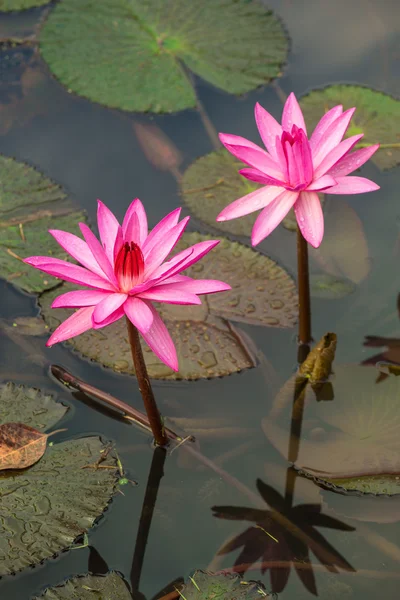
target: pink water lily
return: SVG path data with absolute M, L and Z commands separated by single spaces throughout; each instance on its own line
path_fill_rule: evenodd
M 317 191 L 332 194 L 355 194 L 377 190 L 379 186 L 366 178 L 348 175 L 365 163 L 379 148 L 378 144 L 349 153 L 364 134 L 354 135 L 342 141 L 349 124 L 355 108 L 344 111 L 341 105 L 335 106 L 322 117 L 309 140 L 303 115 L 295 95 L 291 93 L 284 106 L 281 124 L 257 103 L 255 107 L 255 120 L 266 151 L 243 137 L 227 134 L 219 134 L 221 141 L 231 154 L 249 166 L 239 171 L 246 178 L 264 186 L 228 205 L 217 217 L 217 221 L 231 220 L 262 209 L 255 222 L 252 232 L 252 242 L 255 246 L 271 233 L 293 207 L 299 227 L 304 238 L 314 247 L 318 247 L 322 241 L 324 230 L 323 214 Z
M 198 295 L 218 292 L 231 289 L 229 285 L 217 280 L 193 279 L 180 273 L 198 261 L 218 244 L 219 240 L 209 240 L 198 243 L 176 254 L 172 259 L 164 262 L 181 237 L 190 217 L 179 220 L 181 208 L 174 210 L 159 222 L 149 234 L 145 209 L 138 198 L 129 206 L 121 226 L 115 216 L 102 202 L 98 201 L 98 226 L 101 242 L 84 223 L 78 223 L 84 239 L 67 232 L 56 230 L 49 231 L 63 249 L 82 266 L 64 260 L 43 256 L 26 257 L 25 262 L 46 273 L 72 283 L 83 285 L 86 289 L 68 292 L 56 297 L 51 308 L 79 308 L 56 329 L 47 342 L 49 346 L 76 336 L 92 328 L 99 329 L 116 321 L 126 315 L 159 359 L 174 370 L 178 371 L 178 361 L 175 346 L 164 323 L 151 302 L 177 304 L 202 304 Z

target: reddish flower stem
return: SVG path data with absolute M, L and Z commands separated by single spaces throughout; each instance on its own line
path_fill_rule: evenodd
M 168 440 L 158 408 L 155 399 L 150 381 L 145 363 L 137 329 L 127 317 L 126 319 L 129 339 L 136 376 L 149 422 L 156 444 L 160 446 L 164 446 L 168 444 Z
M 308 345 L 311 341 L 311 318 L 310 295 L 309 277 L 308 254 L 308 249 L 307 242 L 303 236 L 298 226 L 297 227 L 297 252 L 298 274 L 299 313 L 299 343 L 302 345 Z

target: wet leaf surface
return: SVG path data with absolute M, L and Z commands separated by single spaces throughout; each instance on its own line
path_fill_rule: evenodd
M 195 379 L 222 376 L 255 366 L 255 362 L 239 333 L 229 322 L 234 321 L 274 327 L 293 327 L 297 318 L 297 296 L 294 282 L 287 273 L 272 260 L 248 247 L 222 238 L 221 243 L 199 263 L 188 269 L 185 273 L 195 278 L 221 279 L 229 283 L 233 289 L 223 294 L 224 298 L 218 298 L 218 294 L 203 297 L 203 305 L 186 307 L 163 304 L 159 309 L 177 346 L 180 369 L 178 374 L 173 373 L 168 367 L 162 364 L 148 348 L 144 347 L 145 358 L 151 377 L 173 379 Z M 72 346 L 84 355 L 118 371 L 132 373 L 133 369 L 125 322 L 121 320 L 110 326 L 96 331 L 91 330 L 69 341 Z M 53 331 L 70 313 L 67 309 L 50 309 L 53 300 L 60 292 L 73 288 L 64 284 L 62 290 L 58 289 L 42 295 L 39 300 L 45 321 Z M 176 249 L 180 250 L 209 237 L 196 233 L 188 233 L 183 236 Z
M 353 293 L 357 289 L 355 284 L 350 280 L 333 276 L 328 274 L 312 274 L 310 277 L 310 289 L 312 297 L 326 299 L 339 299 Z
M 216 599 L 225 600 L 257 600 L 268 596 L 263 585 L 256 582 L 245 582 L 239 575 L 216 575 L 201 571 L 196 571 L 191 577 L 181 591 L 181 597 L 187 600 L 212 600 Z
M 26 164 L 4 156 L 0 156 L 0 276 L 26 291 L 38 293 L 54 287 L 59 284 L 58 280 L 23 263 L 22 259 L 38 253 L 64 259 L 69 258 L 48 232 L 49 228 L 71 231 L 75 229 L 78 222 L 87 219 L 82 211 L 77 211 L 60 186 L 53 182 L 34 168 Z
M 373 476 L 357 477 L 341 479 L 327 479 L 315 478 L 318 483 L 326 484 L 330 488 L 337 491 L 352 491 L 366 494 L 392 496 L 400 494 L 400 476 L 395 475 L 391 476 L 386 474 L 378 476 Z
M 72 578 L 59 586 L 47 589 L 44 594 L 39 597 L 35 597 L 34 600 L 132 600 L 132 597 L 122 577 L 115 572 L 111 572 L 104 577 L 100 576 L 88 575 Z
M 105 447 L 99 438 L 93 437 L 68 441 L 49 447 L 42 460 L 23 472 L 11 471 L 0 476 L 0 575 L 10 574 L 36 564 L 71 546 L 72 542 L 80 535 L 88 530 L 102 513 L 110 500 L 118 477 L 116 460 L 109 455 L 101 464 L 99 470 L 94 466 L 102 456 Z
M 28 9 L 34 7 L 42 6 L 50 2 L 50 0 L 0 0 L 0 12 L 3 11 L 7 12 L 12 11 L 16 11 Z
M 376 369 L 358 366 L 334 366 L 331 381 L 334 396 L 331 401 L 317 403 L 312 389 L 308 385 L 305 391 L 305 404 L 303 425 L 296 467 L 307 473 L 318 478 L 341 479 L 345 478 L 390 475 L 400 474 L 400 417 L 398 409 L 398 401 L 400 389 L 400 380 L 395 377 L 389 377 L 376 386 Z M 285 418 L 279 420 L 279 424 L 270 418 L 264 418 L 262 426 L 270 442 L 286 457 L 289 440 L 289 429 L 284 424 Z M 286 420 L 292 404 L 295 381 L 294 376 L 285 385 L 279 393 L 281 410 L 285 404 Z
M 234 94 L 242 94 L 266 83 L 278 75 L 287 55 L 288 43 L 281 22 L 259 3 L 242 0 L 203 0 L 201 5 L 185 0 L 97 0 L 94 6 L 92 0 L 65 0 L 55 6 L 40 35 L 41 52 L 55 76 L 68 88 L 83 96 L 106 105 L 132 111 L 172 112 L 196 106 L 195 93 L 183 66 L 217 87 Z
M 36 463 L 43 455 L 46 449 L 47 435 L 38 431 L 37 430 L 22 423 L 5 423 L 0 426 L 0 470 L 15 469 L 24 469 Z
M 386 94 L 366 87 L 353 85 L 332 85 L 320 90 L 314 90 L 302 98 L 300 102 L 309 131 L 313 129 L 323 114 L 336 105 L 342 104 L 344 111 L 352 107 L 357 107 L 345 137 L 349 137 L 361 133 L 365 134 L 362 140 L 362 144 L 370 145 L 380 143 L 382 147 L 371 159 L 380 169 L 388 169 L 397 165 L 400 161 L 400 132 L 399 128 L 400 116 L 400 102 L 394 98 Z M 398 147 L 384 147 L 393 144 Z

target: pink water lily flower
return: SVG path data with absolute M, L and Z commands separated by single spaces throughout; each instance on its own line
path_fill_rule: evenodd
M 261 137 L 267 151 L 243 137 L 227 134 L 220 134 L 220 139 L 229 152 L 250 167 L 238 171 L 246 178 L 264 186 L 228 205 L 217 217 L 217 221 L 231 220 L 262 209 L 255 222 L 252 232 L 252 244 L 256 245 L 271 233 L 293 207 L 301 233 L 312 246 L 318 247 L 322 241 L 324 230 L 323 214 L 317 191 L 332 194 L 355 194 L 377 190 L 379 186 L 366 178 L 348 175 L 367 161 L 380 148 L 378 144 L 349 153 L 364 134 L 355 135 L 341 142 L 356 108 L 344 111 L 341 105 L 335 106 L 322 117 L 309 140 L 303 115 L 295 95 L 291 93 L 284 106 L 281 124 L 257 103 L 255 107 L 255 119 Z
M 92 328 L 99 329 L 116 321 L 126 315 L 159 359 L 174 370 L 178 371 L 178 361 L 175 346 L 164 323 L 151 302 L 177 304 L 201 304 L 199 294 L 208 294 L 231 289 L 229 285 L 217 280 L 193 279 L 180 273 L 198 261 L 218 244 L 219 240 L 209 240 L 198 243 L 176 254 L 172 259 L 164 262 L 181 237 L 189 219 L 185 218 L 179 222 L 180 208 L 173 211 L 161 220 L 149 233 L 145 209 L 138 198 L 129 206 L 121 226 L 115 216 L 102 202 L 98 201 L 98 225 L 100 242 L 86 224 L 78 223 L 84 240 L 70 233 L 58 230 L 49 231 L 65 251 L 82 266 L 64 260 L 43 256 L 26 257 L 25 262 L 46 273 L 72 283 L 83 285 L 86 289 L 68 292 L 56 297 L 51 308 L 79 308 L 56 329 L 47 342 L 47 346 L 72 338 Z

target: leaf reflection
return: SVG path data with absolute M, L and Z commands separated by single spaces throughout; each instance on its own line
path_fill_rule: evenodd
M 264 501 L 269 505 L 270 509 L 264 510 L 252 508 L 228 506 L 213 506 L 212 510 L 217 518 L 249 521 L 255 524 L 244 531 L 221 547 L 217 555 L 224 555 L 241 548 L 240 553 L 234 564 L 233 571 L 244 573 L 254 565 L 260 568 L 262 573 L 270 572 L 272 592 L 279 593 L 284 590 L 289 578 L 291 566 L 295 568 L 297 575 L 310 593 L 317 595 L 316 582 L 310 558 L 310 549 L 325 568 L 332 573 L 338 573 L 338 568 L 348 571 L 356 571 L 350 564 L 315 528 L 320 527 L 343 531 L 354 531 L 354 528 L 330 516 L 321 513 L 321 506 L 317 504 L 304 504 L 291 507 L 282 495 L 269 485 L 258 479 L 257 488 Z M 262 563 L 255 564 L 259 558 Z

